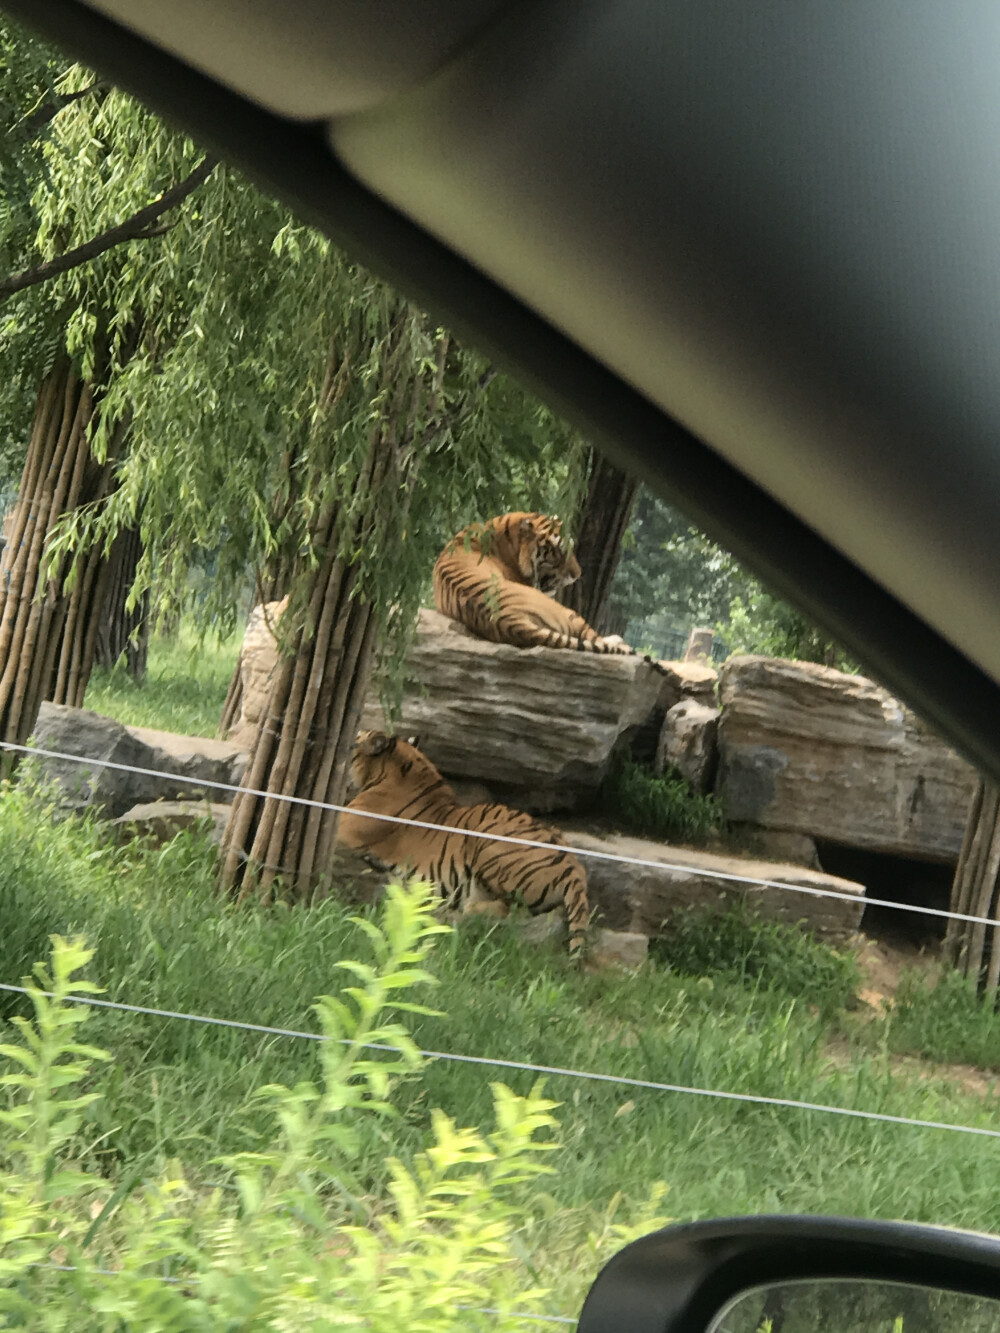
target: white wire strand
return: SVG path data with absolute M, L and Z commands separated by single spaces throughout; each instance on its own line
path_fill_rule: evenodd
M 918 1128 L 941 1130 L 1000 1139 L 1000 1130 L 842 1107 L 793 1099 L 674 1084 L 631 1077 L 500 1058 L 421 1049 L 417 1052 L 425 1059 L 467 1064 L 610 1084 L 636 1089 L 679 1094 L 733 1102 L 801 1110 Z M 90 996 L 68 995 L 68 1001 L 141 1015 L 206 1024 L 270 1036 L 295 1038 L 320 1042 L 328 1040 L 323 1034 L 192 1013 L 168 1010 L 100 999 Z M 364 1043 L 364 1049 L 399 1055 L 399 1048 L 380 1043 Z M 31 995 L 33 990 L 21 985 L 0 982 L 0 991 Z M 51 992 L 41 991 L 47 998 L 53 998 Z
M 506 1059 L 420 1049 L 422 1058 L 624 1086 L 631 1088 L 836 1115 L 865 1120 L 1000 1139 L 1000 1130 L 894 1115 L 792 1099 L 696 1087 Z M 384 822 L 519 846 L 551 851 L 553 844 L 372 812 L 349 811 L 348 806 L 289 795 L 279 794 L 210 779 L 194 778 L 166 771 L 1 741 L 0 748 L 30 755 L 168 780 L 177 784 L 288 802 L 341 814 L 350 812 Z M 988 918 L 865 896 L 811 886 L 789 884 L 765 878 L 578 847 L 566 843 L 561 849 L 580 857 L 659 870 L 698 874 L 724 882 L 877 906 L 994 927 L 1000 922 Z M 66 998 L 74 1002 L 147 1016 L 187 1021 L 274 1036 L 319 1041 L 327 1040 L 322 1034 L 216 1017 L 71 995 Z M 572 1326 L 578 1320 L 565 1316 L 513 1311 L 506 1316 L 524 1322 Z M 505 1313 L 496 1308 L 457 1306 L 459 1311 L 498 1316 Z M 380 1043 L 365 1043 L 365 1049 L 397 1054 L 399 1049 Z M 30 995 L 28 988 L 0 982 L 0 991 Z M 60 1271 L 80 1271 L 65 1265 L 32 1265 Z M 98 1275 L 119 1276 L 114 1270 L 93 1269 Z
M 561 850 L 582 858 L 699 876 L 729 883 L 885 908 L 996 928 L 1000 921 L 985 917 L 851 893 L 833 889 L 789 883 L 696 865 L 635 857 L 565 844 L 555 844 L 384 814 L 282 793 L 274 793 L 215 780 L 195 778 L 163 770 L 141 767 L 107 759 L 93 758 L 8 742 L 0 741 L 0 749 L 62 761 L 165 779 L 181 786 L 212 789 L 290 803 L 340 814 L 347 813 L 378 821 L 494 842 L 548 851 Z

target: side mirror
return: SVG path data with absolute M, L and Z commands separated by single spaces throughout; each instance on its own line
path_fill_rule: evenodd
M 976 1233 L 898 1223 L 819 1217 L 763 1216 L 702 1222 L 663 1229 L 625 1247 L 604 1267 L 587 1295 L 577 1333 L 827 1333 L 1000 1333 L 1000 1239 Z

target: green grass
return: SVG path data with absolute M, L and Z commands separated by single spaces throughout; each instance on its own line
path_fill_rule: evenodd
M 440 941 L 431 960 L 440 985 L 427 997 L 445 1016 L 416 1016 L 412 1028 L 424 1048 L 590 1070 L 695 1087 L 747 1092 L 999 1128 L 997 1101 L 971 1095 L 939 1078 L 917 1080 L 894 1072 L 877 1022 L 847 1064 L 833 1064 L 826 1055 L 853 987 L 852 965 L 790 930 L 748 921 L 691 917 L 639 978 L 576 971 L 561 952 L 529 948 L 508 928 L 477 921 Z M 546 1090 L 562 1102 L 556 1173 L 522 1199 L 524 1254 L 558 1289 L 556 1308 L 572 1311 L 596 1261 L 595 1237 L 640 1208 L 656 1180 L 670 1183 L 664 1211 L 678 1219 L 767 1211 L 810 1211 L 930 1221 L 1000 1231 L 1000 1142 L 784 1108 L 754 1106 L 552 1076 Z M 298 1029 L 310 1028 L 313 997 L 339 986 L 335 963 L 368 954 L 365 940 L 334 900 L 313 909 L 238 909 L 214 895 L 212 851 L 200 836 L 184 834 L 161 850 L 111 847 L 98 827 L 73 822 L 54 825 L 20 789 L 0 795 L 0 980 L 16 981 L 47 951 L 49 934 L 83 932 L 97 951 L 90 971 L 115 1000 Z M 97 1012 L 86 1038 L 115 1052 L 117 1062 L 97 1080 L 107 1097 L 87 1114 L 86 1154 L 112 1176 L 126 1163 L 158 1163 L 175 1156 L 210 1178 L 218 1154 L 251 1146 L 267 1122 L 254 1111 L 235 1119 L 261 1084 L 316 1075 L 316 1050 L 311 1043 L 142 1016 Z M 420 1079 L 396 1088 L 397 1123 L 365 1126 L 365 1166 L 373 1193 L 382 1189 L 387 1154 L 411 1155 L 436 1105 L 468 1124 L 484 1124 L 491 1112 L 490 1082 L 498 1078 L 524 1093 L 536 1079 L 530 1072 L 433 1062 Z M 0 1003 L 0 1017 L 24 1011 L 19 997 Z
M 676 914 L 668 935 L 651 943 L 651 957 L 679 973 L 695 976 L 709 976 L 780 992 L 813 1004 L 825 1019 L 832 1019 L 852 1004 L 861 978 L 853 954 L 839 952 L 815 939 L 811 934 L 757 918 L 749 908 L 739 905 L 731 910 L 691 909 Z
M 203 640 L 183 622 L 176 636 L 154 638 L 150 645 L 147 675 L 142 683 L 135 683 L 121 665 L 110 671 L 97 669 L 93 672 L 85 698 L 85 707 L 129 725 L 149 727 L 188 735 L 215 736 L 232 674 L 239 656 L 241 635 L 235 634 L 220 644 L 210 638 Z
M 937 1061 L 967 1063 L 989 1071 L 1000 1071 L 1000 1014 L 992 1004 L 984 1002 L 977 996 L 973 983 L 955 972 L 945 971 L 933 978 L 915 970 L 903 974 L 891 1009 L 877 1031 L 879 1040 L 893 1053 L 916 1055 Z
M 620 756 L 601 785 L 596 804 L 602 815 L 625 830 L 647 837 L 700 846 L 725 833 L 722 809 L 715 796 L 696 793 L 684 778 L 674 772 L 657 775 L 628 756 Z

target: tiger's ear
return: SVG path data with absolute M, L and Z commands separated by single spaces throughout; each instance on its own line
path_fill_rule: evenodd
M 359 746 L 361 753 L 374 757 L 388 752 L 395 748 L 397 738 L 381 732 L 373 731 L 364 734 Z
M 518 523 L 518 530 L 521 536 L 525 537 L 533 533 L 534 527 L 530 517 L 522 517 Z
M 416 749 L 420 748 L 420 735 L 412 735 L 405 738 L 407 743 Z

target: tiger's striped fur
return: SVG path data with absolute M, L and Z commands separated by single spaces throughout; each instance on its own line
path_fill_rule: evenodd
M 450 542 L 435 564 L 433 577 L 435 604 L 441 613 L 468 626 L 479 638 L 524 648 L 539 646 L 604 654 L 632 654 L 633 650 L 620 639 L 600 637 L 580 615 L 556 602 L 551 594 L 580 578 L 581 569 L 572 551 L 562 545 L 560 520 L 540 514 L 515 512 L 467 527 Z
M 589 918 L 586 874 L 579 860 L 562 846 L 561 834 L 527 815 L 500 804 L 461 805 L 433 763 L 410 742 L 375 731 L 361 731 L 351 767 L 352 784 L 359 789 L 339 823 L 338 838 L 347 845 L 401 872 L 410 873 L 435 885 L 447 909 L 469 911 L 494 910 L 505 916 L 511 902 L 520 900 L 535 915 L 562 906 L 568 922 L 571 954 L 581 950 Z M 363 811 L 400 816 L 456 828 L 453 834 L 364 818 Z M 550 844 L 551 849 L 524 847 L 462 835 L 463 828 Z

